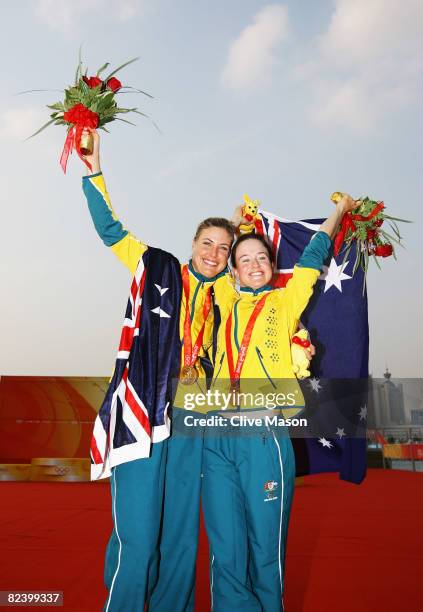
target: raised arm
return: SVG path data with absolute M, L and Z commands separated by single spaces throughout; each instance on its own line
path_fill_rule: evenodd
M 93 130 L 94 144 L 94 149 L 92 154 L 85 157 L 92 167 L 92 174 L 83 177 L 83 190 L 87 200 L 88 206 L 96 231 L 106 246 L 110 247 L 121 262 L 133 273 L 135 272 L 139 259 L 143 253 L 147 250 L 148 246 L 139 240 L 135 236 L 125 229 L 113 210 L 100 166 L 100 139 L 97 132 Z
M 331 216 L 328 217 L 320 227 L 320 232 L 324 232 L 328 235 L 331 240 L 333 240 L 336 234 L 344 214 L 350 212 L 357 207 L 358 203 L 352 197 L 347 194 L 343 194 L 343 196 L 337 204 L 335 209 Z
M 288 311 L 290 324 L 293 333 L 295 332 L 301 315 L 308 303 L 313 292 L 313 288 L 321 272 L 322 267 L 330 252 L 332 245 L 332 241 L 336 234 L 340 223 L 344 214 L 354 209 L 358 204 L 350 196 L 345 194 L 330 217 L 320 226 L 320 231 L 316 233 L 305 248 L 294 270 L 293 276 L 288 282 L 281 299 Z

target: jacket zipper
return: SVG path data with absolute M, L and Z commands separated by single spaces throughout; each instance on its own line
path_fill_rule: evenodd
M 225 352 L 223 352 L 219 363 L 219 369 L 211 384 L 211 388 L 214 385 L 219 375 L 222 368 L 224 358 L 225 354 Z
M 265 366 L 262 354 L 258 346 L 256 346 L 256 351 L 261 365 L 268 379 L 271 384 L 275 389 L 277 388 L 275 383 L 273 381 L 269 375 Z

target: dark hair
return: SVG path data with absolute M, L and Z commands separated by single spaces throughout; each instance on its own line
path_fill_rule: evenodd
M 236 252 L 239 245 L 249 240 L 255 240 L 259 242 L 264 246 L 266 250 L 271 264 L 275 263 L 274 262 L 274 255 L 273 250 L 270 244 L 267 239 L 263 236 L 259 234 L 242 234 L 236 241 L 232 248 L 231 255 L 231 264 L 233 268 L 236 268 Z
M 198 225 L 194 238 L 194 240 L 197 240 L 201 232 L 205 229 L 214 227 L 221 228 L 227 231 L 231 238 L 231 241 L 233 241 L 235 237 L 235 227 L 232 222 L 225 218 L 215 217 L 211 217 L 204 220 Z

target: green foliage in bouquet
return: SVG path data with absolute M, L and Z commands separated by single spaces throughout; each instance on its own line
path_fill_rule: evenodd
M 50 120 L 29 137 L 30 138 L 38 134 L 50 125 L 65 125 L 69 128 L 80 123 L 84 123 L 84 127 L 101 129 L 107 131 L 106 124 L 116 120 L 135 125 L 130 121 L 117 115 L 135 113 L 147 117 L 145 113 L 139 111 L 137 107 L 125 108 L 118 105 L 115 99 L 116 93 L 141 93 L 151 98 L 154 97 L 144 91 L 128 86 L 123 86 L 115 76 L 120 70 L 139 59 L 135 58 L 126 62 L 111 72 L 104 79 L 100 76 L 110 66 L 108 62 L 99 68 L 95 76 L 87 76 L 87 69 L 84 74 L 81 58 L 76 69 L 74 85 L 67 87 L 64 91 L 64 100 L 46 106 L 53 111 L 50 115 Z
M 360 266 L 364 272 L 364 281 L 368 269 L 369 259 L 372 258 L 380 269 L 379 259 L 393 256 L 396 260 L 395 245 L 403 247 L 402 238 L 397 222 L 411 223 L 409 221 L 386 214 L 385 204 L 381 201 L 374 201 L 367 197 L 357 200 L 357 206 L 352 212 L 346 213 L 343 217 L 340 228 L 334 240 L 334 254 L 337 255 L 341 252 L 345 252 L 343 262 L 347 260 L 354 242 L 356 243 L 356 257 L 353 269 L 353 275 Z M 341 192 L 336 192 L 330 197 L 336 204 L 343 195 Z M 387 226 L 390 231 L 386 230 Z

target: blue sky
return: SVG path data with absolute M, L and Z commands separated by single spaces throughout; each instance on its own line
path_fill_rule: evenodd
M 66 132 L 57 126 L 23 144 L 23 139 L 48 119 L 47 104 L 60 99 L 60 93 L 35 93 L 17 97 L 13 93 L 32 88 L 61 89 L 72 81 L 80 43 L 90 74 L 106 61 L 116 65 L 138 55 L 141 59 L 120 74 L 124 82 L 154 94 L 154 102 L 138 95 L 124 97 L 152 116 L 162 133 L 140 117 L 137 128 L 116 123 L 102 139 L 102 164 L 112 202 L 123 223 L 146 242 L 173 251 L 181 260 L 189 257 L 191 240 L 197 222 L 209 215 L 230 215 L 244 192 L 262 200 L 263 207 L 291 219 L 326 216 L 331 211 L 330 194 L 334 189 L 384 200 L 391 214 L 415 220 L 403 228 L 405 250 L 399 249 L 397 261 L 385 260 L 382 273 L 372 266 L 368 277 L 371 342 L 371 372 L 381 377 L 387 363 L 395 376 L 421 377 L 420 354 L 423 338 L 419 317 L 422 309 L 420 216 L 421 200 L 423 64 L 423 5 L 420 0 L 310 0 L 271 3 L 249 0 L 202 1 L 138 0 L 23 0 L 4 11 L 0 47 L 4 65 L 0 98 L 1 176 L 3 189 L 1 259 L 0 373 L 7 375 L 107 375 L 112 369 L 129 282 L 128 274 L 100 242 L 93 229 L 79 182 L 84 171 L 80 160 L 73 155 L 65 177 L 58 163 Z

